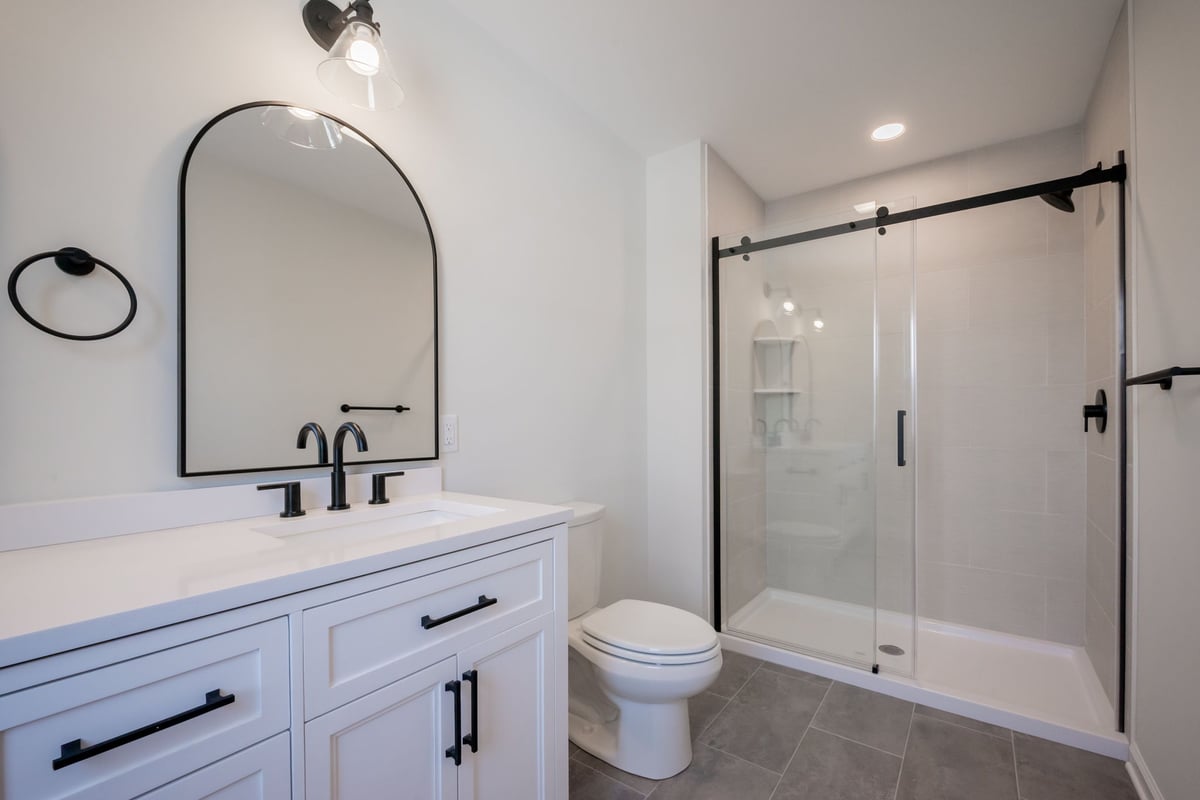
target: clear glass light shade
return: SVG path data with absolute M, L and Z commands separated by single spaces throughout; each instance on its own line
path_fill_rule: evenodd
M 348 23 L 331 48 L 328 57 L 318 65 L 317 76 L 327 89 L 358 107 L 370 110 L 388 110 L 396 108 L 404 100 L 404 93 L 397 80 L 378 31 L 371 25 L 356 19 Z
M 344 141 L 341 126 L 332 120 L 309 110 L 290 106 L 271 106 L 264 109 L 260 116 L 261 124 L 281 139 L 301 148 L 319 150 L 333 150 Z

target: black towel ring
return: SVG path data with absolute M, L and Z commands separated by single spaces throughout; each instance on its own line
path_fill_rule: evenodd
M 7 286 L 9 299 L 19 315 L 36 328 L 51 335 L 69 340 L 88 341 L 99 340 L 113 336 L 122 331 L 132 322 L 137 310 L 137 300 L 135 291 L 129 281 L 114 267 L 92 256 L 81 248 L 65 247 L 59 250 L 43 252 L 26 259 L 16 266 L 10 275 Z M 115 327 L 103 333 L 87 335 L 65 333 L 46 326 L 31 316 L 21 304 L 17 292 L 17 283 L 20 276 L 25 269 L 37 261 L 50 257 L 54 258 L 55 264 L 66 273 L 76 276 L 84 276 L 90 274 L 97 264 L 107 270 L 120 281 L 128 293 L 130 304 L 129 311 L 124 320 Z

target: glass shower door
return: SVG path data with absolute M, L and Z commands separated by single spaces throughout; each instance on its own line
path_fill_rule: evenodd
M 911 389 L 911 364 L 899 370 L 893 359 L 911 355 L 911 342 L 897 350 L 890 331 L 906 315 L 911 323 L 911 258 L 908 270 L 908 306 L 897 316 L 899 278 L 877 272 L 877 232 L 865 230 L 751 253 L 749 261 L 731 257 L 720 262 L 720 296 L 722 496 L 722 619 L 725 631 L 863 667 L 893 668 L 886 656 L 881 662 L 876 630 L 881 589 L 887 589 L 890 608 L 898 571 L 880 565 L 880 490 L 885 486 L 890 558 L 898 528 L 893 524 L 904 483 L 880 473 L 897 468 L 896 411 L 910 412 L 912 404 L 895 405 L 905 386 Z M 854 213 L 751 234 L 753 242 L 849 221 Z M 911 654 L 909 640 L 896 644 L 890 630 L 886 641 Z M 896 248 L 889 250 L 888 270 L 899 268 Z M 881 373 L 880 357 L 890 360 Z

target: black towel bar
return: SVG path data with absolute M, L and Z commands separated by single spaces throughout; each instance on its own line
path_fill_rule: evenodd
M 1186 367 L 1174 366 L 1169 368 L 1126 379 L 1125 385 L 1130 386 L 1150 384 L 1158 384 L 1160 388 L 1165 391 L 1171 389 L 1173 385 L 1173 378 L 1177 376 L 1200 375 L 1200 367 Z

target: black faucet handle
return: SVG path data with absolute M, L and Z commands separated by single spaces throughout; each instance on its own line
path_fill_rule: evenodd
M 300 482 L 295 481 L 257 485 L 259 491 L 267 490 L 282 489 L 284 493 L 284 507 L 279 516 L 285 518 L 297 517 L 305 515 L 305 511 L 301 505 Z
M 397 471 L 393 472 L 377 473 L 372 474 L 372 496 L 368 504 L 375 505 L 386 504 L 390 502 L 386 494 L 386 479 L 390 477 L 397 477 L 405 475 L 405 471 Z

